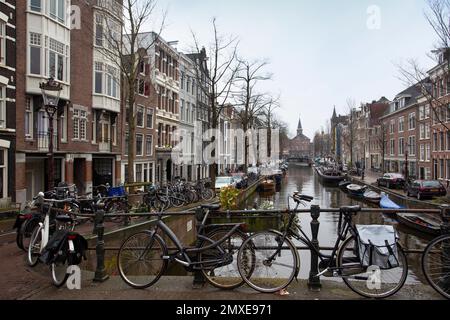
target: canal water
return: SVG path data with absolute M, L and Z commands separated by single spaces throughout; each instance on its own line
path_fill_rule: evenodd
M 318 205 L 322 208 L 337 208 L 348 205 L 360 205 L 367 208 L 374 207 L 374 205 L 356 200 L 350 197 L 339 189 L 325 186 L 321 184 L 313 168 L 296 166 L 291 165 L 287 174 L 283 181 L 280 189 L 275 193 L 268 194 L 260 193 L 256 193 L 246 201 L 243 205 L 242 209 L 250 209 L 255 206 L 260 206 L 268 201 L 273 202 L 275 209 L 286 209 L 288 205 L 288 196 L 298 191 L 302 194 L 313 196 L 315 200 L 309 205 Z M 393 218 L 380 212 L 381 213 L 361 213 L 355 217 L 355 224 L 368 225 L 376 224 L 387 225 L 385 224 L 393 225 L 398 231 L 403 248 L 414 249 L 424 249 L 431 238 L 427 237 L 405 228 L 397 223 Z M 319 233 L 319 245 L 325 247 L 333 247 L 337 237 L 337 229 L 339 214 L 335 213 L 322 213 L 319 219 L 320 224 Z M 419 282 L 426 283 L 421 270 L 421 256 L 416 254 L 408 254 L 409 272 L 407 283 L 415 283 Z M 300 278 L 305 279 L 309 278 L 310 262 L 310 254 L 308 250 L 300 250 L 301 263 Z M 300 225 L 309 238 L 311 234 L 310 224 L 311 220 L 310 214 L 299 214 Z M 291 200 L 290 205 L 292 209 L 295 203 Z M 301 242 L 296 244 L 302 246 Z M 337 277 L 336 281 L 341 281 Z

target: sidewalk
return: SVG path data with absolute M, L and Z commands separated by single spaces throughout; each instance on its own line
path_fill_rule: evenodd
M 90 272 L 83 272 L 82 290 L 69 290 L 65 287 L 58 289 L 50 285 L 43 288 L 39 291 L 20 297 L 20 299 L 47 300 L 95 300 L 99 299 L 106 300 L 184 300 L 188 301 L 205 300 L 327 300 L 360 300 L 364 299 L 350 290 L 344 283 L 336 281 L 322 280 L 322 292 L 309 292 L 306 280 L 294 281 L 288 289 L 289 296 L 282 296 L 271 294 L 261 294 L 245 286 L 233 291 L 225 291 L 216 289 L 208 285 L 201 289 L 192 289 L 192 277 L 162 277 L 156 285 L 146 290 L 137 290 L 129 287 L 118 277 L 112 277 L 104 283 L 94 283 L 90 280 L 94 275 Z M 420 284 L 406 285 L 394 296 L 389 299 L 396 300 L 441 300 L 441 298 L 431 287 Z

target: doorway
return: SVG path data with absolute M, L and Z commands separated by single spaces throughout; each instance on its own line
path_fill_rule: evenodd
M 76 186 L 78 191 L 84 194 L 86 192 L 85 177 L 85 164 L 86 160 L 81 158 L 76 158 L 74 159 L 73 170 L 73 179 L 74 183 Z
M 170 158 L 168 161 L 167 159 L 166 168 L 166 176 L 167 182 L 173 181 L 172 180 L 172 161 Z

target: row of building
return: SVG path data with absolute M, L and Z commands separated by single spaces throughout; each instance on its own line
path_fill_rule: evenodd
M 438 179 L 449 185 L 450 179 L 450 80 L 449 68 L 450 56 L 448 50 L 440 50 L 438 54 L 439 62 L 435 67 L 428 71 L 428 77 L 397 94 L 392 101 L 383 97 L 379 100 L 371 103 L 363 104 L 360 108 L 354 109 L 347 115 L 337 115 L 335 109 L 331 119 L 328 148 L 314 146 L 316 154 L 321 155 L 329 154 L 343 163 L 350 163 L 354 165 L 380 172 L 397 172 L 405 174 L 412 178 L 423 179 Z M 323 133 L 316 135 L 316 140 L 326 146 L 320 138 L 326 139 L 327 134 Z
M 0 0 L 0 198 L 2 202 L 25 203 L 40 191 L 47 189 L 49 138 L 49 118 L 44 109 L 40 84 L 52 77 L 62 85 L 58 114 L 53 121 L 55 130 L 53 139 L 55 159 L 54 185 L 62 181 L 75 184 L 80 192 L 91 192 L 94 186 L 108 183 L 113 186 L 127 181 L 128 123 L 125 100 L 121 83 L 121 72 L 113 58 L 109 58 L 103 53 L 108 43 L 105 29 L 121 32 L 122 12 L 117 0 Z M 192 155 L 202 151 L 194 149 L 194 122 L 201 122 L 205 130 L 209 126 L 208 97 L 199 87 L 197 66 L 207 59 L 205 50 L 192 54 L 185 54 L 177 50 L 175 42 L 167 42 L 153 32 L 140 34 L 141 39 L 147 38 L 155 43 L 146 52 L 144 61 L 140 65 L 138 80 L 136 84 L 136 138 L 135 178 L 136 182 L 167 182 L 177 175 L 192 181 L 209 177 L 207 163 L 195 164 L 189 160 L 179 164 L 172 163 L 171 153 L 177 142 L 175 132 L 182 130 L 183 152 Z M 224 111 L 220 123 L 221 129 L 231 128 L 232 108 Z M 222 163 L 218 169 L 222 171 L 226 163 Z M 228 148 L 228 141 L 224 141 L 224 149 Z

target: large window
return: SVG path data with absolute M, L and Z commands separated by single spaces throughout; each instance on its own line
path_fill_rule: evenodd
M 141 134 L 137 134 L 136 137 L 136 156 L 143 156 L 143 135 Z
M 153 154 L 153 136 L 151 135 L 147 135 L 146 138 L 146 155 L 148 156 L 152 156 Z
M 25 129 L 25 138 L 30 139 L 34 138 L 33 137 L 33 110 L 31 97 L 26 99 L 25 112 L 25 117 L 24 121 Z
M 136 119 L 136 125 L 139 127 L 143 128 L 144 126 L 144 107 L 142 106 L 137 106 Z
M 62 23 L 65 23 L 65 0 L 50 0 L 50 6 L 49 11 L 50 17 Z
M 41 12 L 41 0 L 30 0 L 30 9 L 33 11 L 37 12 Z
M 73 139 L 76 140 L 81 140 L 86 141 L 87 139 L 87 112 L 83 110 L 78 109 L 74 109 L 73 112 Z
M 120 91 L 119 86 L 119 74 L 118 69 L 103 63 L 99 62 L 95 62 L 94 88 L 94 92 L 97 94 L 102 94 L 114 98 L 119 98 Z
M 416 113 L 411 113 L 409 116 L 409 130 L 414 130 L 416 127 Z
M 6 129 L 6 86 L 0 86 L 0 128 L 4 129 L 5 127 Z
M 440 151 L 445 151 L 445 139 L 444 132 L 440 132 Z
M 65 81 L 64 70 L 65 63 L 64 48 L 65 48 L 64 44 L 55 40 L 51 38 L 49 40 L 49 68 L 48 72 L 49 76 L 61 81 Z
M 408 149 L 409 147 L 409 153 L 411 156 L 415 156 L 416 154 L 416 137 L 414 136 L 410 136 L 409 139 L 409 144 Z
M 111 50 L 117 50 L 117 48 L 120 48 L 120 24 L 116 22 L 113 18 L 106 18 L 100 15 L 95 15 L 95 37 L 94 41 L 95 45 Z
M 146 117 L 147 124 L 146 125 L 148 129 L 153 129 L 153 122 L 154 116 L 153 118 L 154 112 L 152 108 L 147 108 L 147 112 Z
M 6 23 L 2 21 L 0 21 L 0 64 L 4 65 L 5 63 L 6 65 Z
M 143 164 L 136 164 L 135 169 L 136 167 L 136 174 L 135 172 L 136 178 L 136 182 L 139 182 L 137 183 L 144 181 L 142 180 L 143 178 Z
M 42 43 L 42 35 L 37 33 L 30 33 L 30 73 L 33 74 L 40 75 L 41 73 L 41 55 L 42 47 L 41 49 Z
M 399 145 L 398 143 L 399 148 L 399 152 L 398 153 L 400 156 L 405 154 L 404 151 L 404 138 L 400 138 L 399 141 Z
M 395 140 L 391 139 L 390 142 L 390 155 L 394 156 L 395 154 Z

